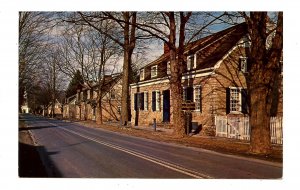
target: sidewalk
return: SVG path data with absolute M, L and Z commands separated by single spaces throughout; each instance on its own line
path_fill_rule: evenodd
M 83 126 L 95 128 L 100 128 L 120 133 L 138 137 L 145 138 L 157 141 L 177 144 L 186 146 L 206 149 L 222 153 L 251 157 L 266 160 L 277 162 L 282 162 L 283 157 L 282 150 L 282 146 L 278 145 L 273 145 L 272 147 L 271 154 L 267 156 L 254 155 L 249 152 L 250 145 L 249 142 L 243 141 L 241 140 L 219 137 L 204 136 L 198 135 L 189 136 L 182 138 L 177 138 L 172 135 L 173 129 L 165 128 L 161 127 L 157 127 L 155 132 L 151 126 L 120 127 L 120 123 L 114 122 L 106 123 L 102 125 L 98 125 L 93 121 L 75 121 Z

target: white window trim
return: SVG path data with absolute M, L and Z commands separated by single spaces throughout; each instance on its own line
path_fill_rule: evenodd
M 87 90 L 87 99 L 90 99 L 90 90 Z
M 160 111 L 160 104 L 161 106 L 160 101 L 160 91 L 158 90 L 154 91 L 156 92 L 156 109 L 155 107 L 156 111 Z
M 230 104 L 230 113 L 233 114 L 241 114 L 242 112 L 242 89 L 244 88 L 240 87 L 229 87 L 230 89 L 230 102 L 231 100 L 231 90 L 238 89 L 239 91 L 239 110 L 237 111 L 231 111 L 232 107 L 231 109 L 231 101 Z
M 248 57 L 242 56 L 240 56 L 240 60 L 242 63 L 242 60 L 245 60 L 245 67 L 247 68 L 243 68 L 241 63 L 239 63 L 241 68 L 240 67 L 241 71 L 241 72 L 246 73 L 248 73 Z
M 195 104 L 196 104 L 196 89 L 199 90 L 200 102 L 200 108 L 198 109 L 196 109 L 196 105 L 195 106 L 195 110 L 194 111 L 200 112 L 201 110 L 201 85 L 196 85 L 192 88 L 194 88 L 193 94 L 194 92 L 193 96 L 194 100 L 193 100 Z
M 171 74 L 171 70 L 170 61 L 168 61 L 167 64 L 167 75 L 170 75 Z
M 151 78 L 156 77 L 157 77 L 158 73 L 157 69 L 157 65 L 155 65 L 151 67 Z M 153 72 L 154 70 L 155 74 Z
M 195 60 L 195 54 L 191 54 L 193 55 L 189 55 L 187 58 L 187 69 L 188 71 L 194 68 L 195 68 L 195 63 L 194 65 Z M 191 56 L 192 57 L 194 57 L 193 59 L 193 63 L 190 61 Z M 193 64 L 193 68 L 192 65 L 192 63 Z
M 144 80 L 145 72 L 144 68 L 143 70 L 142 68 L 140 71 L 140 79 L 141 81 Z
M 187 86 L 183 86 L 182 97 L 182 101 L 184 101 L 185 102 L 187 98 L 187 90 L 186 92 Z
M 148 93 L 146 90 L 144 93 L 144 111 L 148 111 L 148 96 L 149 98 Z

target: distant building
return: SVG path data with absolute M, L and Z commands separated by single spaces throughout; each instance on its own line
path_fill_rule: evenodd
M 71 96 L 67 98 L 67 101 L 64 107 L 64 112 L 63 117 L 66 118 L 81 120 L 96 120 L 97 106 L 98 90 L 99 86 L 95 82 L 90 84 L 84 84 L 77 90 L 77 94 Z M 102 87 L 102 94 L 101 98 L 102 110 L 102 115 L 103 121 L 120 121 L 121 95 L 122 88 L 121 75 L 119 74 L 115 74 L 113 75 L 106 75 L 104 78 L 104 83 Z
M 21 107 L 21 112 L 24 113 L 29 113 L 30 110 L 28 106 L 27 94 L 26 90 L 24 93 L 24 102 L 22 106 Z

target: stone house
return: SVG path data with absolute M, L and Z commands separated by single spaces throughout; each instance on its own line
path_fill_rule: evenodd
M 63 118 L 70 119 L 72 120 L 76 119 L 76 104 L 75 106 L 76 100 L 76 94 L 71 96 L 67 98 L 66 97 L 65 103 L 63 107 Z
M 246 31 L 246 25 L 243 23 L 232 27 L 187 44 L 184 52 L 186 64 L 186 68 L 182 78 L 183 95 L 182 96 L 185 103 L 193 103 L 190 105 L 195 105 L 193 110 L 189 113 L 193 124 L 201 130 L 199 134 L 208 135 L 215 135 L 215 115 L 233 117 L 244 116 L 248 114 L 246 97 L 247 93 L 245 76 L 247 75 L 247 51 L 250 45 Z M 140 69 L 139 81 L 130 85 L 131 91 L 131 111 L 132 115 L 131 120 L 132 125 L 148 126 L 152 124 L 155 118 L 158 125 L 167 126 L 171 127 L 173 122 L 172 113 L 172 102 L 177 100 L 172 100 L 171 96 L 169 80 L 170 74 L 170 69 L 169 54 L 167 46 L 164 46 L 164 53 L 157 59 Z M 280 109 L 282 114 L 282 104 L 280 104 Z
M 64 117 L 67 118 L 71 118 L 79 120 L 96 120 L 97 104 L 96 102 L 98 95 L 99 91 L 98 90 L 99 86 L 95 83 L 91 83 L 89 84 L 85 83 L 85 84 L 78 88 L 76 94 L 68 98 L 69 100 L 65 106 L 65 110 Z M 104 83 L 102 87 L 101 104 L 102 102 L 102 117 L 104 122 L 111 121 L 119 121 L 120 117 L 121 101 L 121 93 L 122 89 L 121 76 L 120 74 L 114 74 L 112 75 L 106 75 L 104 78 Z
M 59 117 L 63 115 L 62 110 L 62 106 L 63 106 L 56 98 L 54 106 L 54 116 Z M 47 115 L 51 116 L 52 114 L 52 102 L 50 102 L 48 107 L 47 108 Z

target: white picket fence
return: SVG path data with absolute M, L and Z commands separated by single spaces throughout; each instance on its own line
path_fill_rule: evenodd
M 223 137 L 245 140 L 249 141 L 250 139 L 250 132 L 249 117 L 235 117 L 219 116 L 215 116 L 216 136 Z M 270 120 L 271 139 L 271 143 L 276 144 L 282 144 L 283 142 L 282 118 L 283 117 L 271 117 Z

